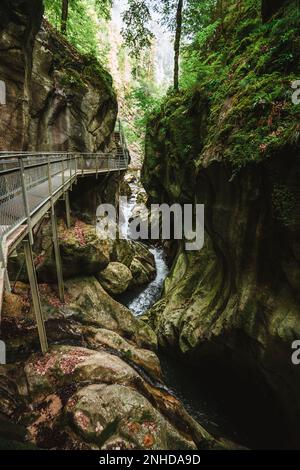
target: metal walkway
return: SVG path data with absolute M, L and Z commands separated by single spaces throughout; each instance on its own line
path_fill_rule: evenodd
M 51 153 L 22 153 L 4 152 L 0 153 L 0 312 L 2 304 L 4 288 L 9 289 L 9 281 L 7 271 L 7 259 L 17 245 L 25 239 L 29 240 L 29 245 L 33 244 L 34 234 L 34 228 L 50 209 L 54 219 L 55 217 L 54 206 L 59 199 L 63 197 L 66 203 L 67 219 L 69 226 L 69 191 L 78 178 L 93 175 L 97 178 L 99 174 L 104 173 L 125 171 L 128 167 L 129 155 L 121 122 L 114 134 L 116 149 L 115 153 L 63 153 L 59 152 Z M 32 257 L 31 245 L 24 250 Z M 59 271 L 62 267 L 58 266 L 58 281 L 62 281 Z M 61 282 L 59 282 L 60 292 L 63 297 Z M 53 233 L 53 243 L 58 233 Z M 28 274 L 32 266 L 27 264 Z M 56 232 L 55 220 L 53 228 Z M 59 252 L 57 261 L 59 265 Z

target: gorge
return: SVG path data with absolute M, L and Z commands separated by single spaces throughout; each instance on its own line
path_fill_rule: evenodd
M 268 2 L 263 0 L 184 2 L 179 87 L 158 98 L 153 68 L 155 46 L 153 37 L 139 59 L 129 51 L 129 45 L 119 44 L 113 67 L 117 92 L 101 45 L 94 51 L 100 36 L 81 38 L 79 18 L 103 28 L 100 37 L 105 37 L 108 19 L 100 14 L 110 2 L 81 2 L 71 7 L 67 33 L 61 34 L 55 21 L 62 2 L 6 0 L 0 4 L 0 78 L 6 85 L 6 105 L 0 105 L 0 227 L 5 228 L 5 205 L 13 197 L 9 192 L 9 161 L 20 162 L 20 158 L 74 158 L 76 175 L 67 189 L 33 227 L 33 259 L 49 350 L 41 354 L 30 275 L 26 269 L 26 248 L 19 242 L 1 264 L 10 281 L 3 294 L 0 337 L 6 344 L 7 363 L 0 366 L 0 449 L 105 450 L 180 450 L 299 449 L 300 369 L 292 359 L 294 342 L 300 341 L 300 152 L 299 104 L 294 104 L 292 83 L 300 77 L 299 2 L 293 1 Z M 169 240 L 132 240 L 128 228 L 143 204 L 205 205 L 205 237 L 203 249 L 186 251 L 185 240 L 175 239 L 176 219 Z M 95 215 L 101 203 L 117 206 L 120 195 L 130 198 L 123 225 L 126 238 L 106 238 Z M 55 217 L 65 298 L 60 296 L 53 222 Z M 127 149 L 118 121 L 118 111 L 123 119 L 131 160 L 122 167 L 117 166 Z M 96 154 L 95 169 L 89 160 Z M 130 70 L 130 81 L 123 83 Z

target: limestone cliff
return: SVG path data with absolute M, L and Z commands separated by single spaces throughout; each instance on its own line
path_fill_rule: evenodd
M 1 107 L 0 138 L 0 150 L 68 150 L 89 151 L 104 150 L 109 144 L 117 113 L 117 101 L 113 90 L 111 77 L 93 57 L 82 56 L 57 32 L 42 18 L 43 9 L 41 0 L 28 1 L 24 0 L 18 2 L 7 0 L 0 5 L 0 79 L 6 83 L 7 95 L 7 105 Z
M 193 89 L 169 97 L 160 111 L 149 124 L 146 142 L 146 159 L 143 170 L 143 182 L 153 200 L 163 202 L 196 202 L 205 204 L 205 223 L 206 237 L 204 250 L 187 254 L 180 245 L 171 273 L 166 282 L 164 298 L 149 312 L 148 319 L 157 332 L 160 346 L 199 366 L 208 364 L 215 375 L 218 370 L 234 370 L 249 387 L 254 384 L 257 390 L 263 390 L 254 405 L 274 399 L 287 418 L 287 427 L 292 433 L 289 442 L 299 442 L 297 427 L 300 417 L 300 369 L 291 363 L 291 343 L 300 337 L 300 204 L 299 182 L 300 174 L 299 108 L 291 102 L 291 82 L 300 76 L 299 61 L 299 30 L 295 2 L 286 2 L 286 9 L 279 16 L 262 25 L 260 2 L 247 2 L 239 9 L 233 9 L 231 1 L 224 24 L 225 34 L 213 37 L 206 51 L 199 51 L 199 62 L 206 64 L 197 84 Z M 240 399 L 240 390 L 232 383 L 232 395 Z

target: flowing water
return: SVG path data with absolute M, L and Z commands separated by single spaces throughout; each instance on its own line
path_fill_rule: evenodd
M 152 305 L 160 299 L 162 293 L 163 285 L 164 281 L 168 274 L 168 268 L 165 259 L 164 253 L 162 248 L 158 247 L 153 247 L 149 250 L 154 256 L 155 260 L 157 273 L 155 279 L 143 289 L 138 289 L 134 291 L 124 294 L 122 298 L 122 302 L 135 314 L 133 315 L 139 316 L 146 312 Z
M 241 386 L 245 393 L 237 394 L 234 386 L 240 378 L 233 375 L 229 376 L 228 372 L 214 366 L 210 366 L 200 372 L 200 368 L 187 367 L 175 359 L 160 353 L 160 359 L 165 383 L 169 390 L 182 402 L 189 413 L 210 432 L 216 436 L 225 436 L 233 441 L 251 448 L 265 448 L 274 442 L 274 434 L 276 427 L 276 416 L 272 416 L 273 408 L 261 411 L 265 416 L 262 422 L 257 423 L 257 416 L 260 412 L 256 404 L 260 401 L 260 397 L 255 397 L 255 391 L 252 392 L 247 381 Z M 164 281 L 168 274 L 168 269 L 163 250 L 160 246 L 151 246 L 150 251 L 154 254 L 157 272 L 155 279 L 145 287 L 123 294 L 118 300 L 131 310 L 136 317 L 143 314 L 160 299 L 162 293 Z M 140 189 L 139 185 L 135 183 L 130 183 L 132 194 L 128 205 L 123 214 L 124 220 L 122 230 L 130 239 L 129 223 L 133 212 L 137 204 L 137 193 Z M 241 383 L 235 388 L 239 390 Z M 266 426 L 262 425 L 266 421 Z

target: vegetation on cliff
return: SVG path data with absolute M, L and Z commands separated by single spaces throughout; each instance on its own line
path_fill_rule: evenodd
M 247 0 L 237 3 L 230 0 L 223 2 L 222 14 L 213 8 L 208 8 L 201 27 L 184 47 L 182 55 L 181 91 L 168 93 L 159 110 L 152 115 L 148 123 L 146 141 L 146 156 L 142 172 L 143 182 L 153 200 L 163 202 L 195 202 L 205 204 L 205 247 L 199 252 L 186 253 L 181 245 L 177 243 L 177 255 L 166 283 L 164 298 L 151 309 L 147 317 L 157 333 L 159 344 L 165 349 L 200 367 L 210 363 L 210 370 L 235 371 L 240 377 L 234 387 L 229 385 L 234 408 L 244 412 L 241 396 L 247 396 L 247 390 L 241 389 L 245 376 L 249 389 L 254 382 L 260 398 L 251 407 L 252 417 L 256 415 L 258 403 L 264 403 L 264 396 L 272 397 L 288 422 L 286 429 L 290 433 L 284 445 L 292 445 L 300 439 L 296 424 L 300 414 L 300 405 L 297 389 L 299 385 L 299 373 L 291 362 L 291 343 L 300 336 L 299 299 L 300 260 L 299 255 L 299 199 L 300 151 L 299 106 L 292 101 L 292 83 L 299 78 L 299 6 L 297 1 L 266 2 Z M 261 415 L 260 426 L 272 422 L 268 416 Z
M 299 108 L 292 103 L 292 82 L 298 78 L 300 73 L 299 21 L 300 13 L 295 1 L 288 2 L 283 13 L 266 23 L 262 22 L 260 11 L 260 1 L 251 0 L 240 3 L 237 9 L 235 2 L 226 1 L 223 18 L 210 23 L 196 34 L 193 42 L 184 48 L 182 66 L 181 83 L 182 89 L 181 93 L 168 97 L 162 105 L 161 114 L 153 116 L 153 122 L 149 124 L 149 135 L 155 127 L 155 121 L 159 121 L 161 140 L 172 125 L 175 114 L 184 115 L 183 110 L 179 111 L 182 102 L 189 116 L 189 104 L 199 96 L 207 103 L 208 114 L 206 122 L 202 123 L 200 137 L 184 138 L 185 151 L 178 152 L 183 162 L 189 147 L 201 144 L 201 151 L 193 157 L 196 167 L 213 160 L 227 160 L 236 170 L 252 161 L 257 161 L 283 151 L 295 151 L 299 145 Z M 156 160 L 150 147 L 148 147 L 148 161 Z M 182 127 L 177 127 L 178 139 L 180 136 Z

